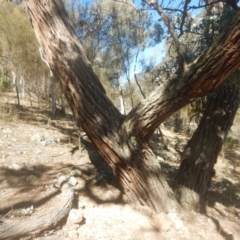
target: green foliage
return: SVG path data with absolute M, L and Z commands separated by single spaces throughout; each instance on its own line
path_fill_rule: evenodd
M 228 27 L 229 23 L 234 15 L 234 10 L 233 10 L 226 5 L 221 13 L 216 14 L 212 14 L 210 15 L 205 12 L 201 15 L 201 19 L 202 19 L 199 24 L 195 25 L 192 29 L 193 32 L 197 32 L 202 34 L 198 37 L 194 39 L 198 44 L 196 53 L 199 55 L 203 52 L 202 51 L 206 49 L 216 38 L 226 27 Z
M 113 68 L 115 73 L 123 74 L 127 74 L 131 64 L 138 51 L 144 50 L 149 44 L 153 45 L 160 42 L 163 36 L 163 29 L 161 22 L 153 24 L 151 16 L 147 11 L 138 11 L 130 0 L 120 1 L 97 0 L 90 3 L 81 3 L 71 9 L 71 4 L 67 4 L 67 9 L 70 10 L 70 15 L 76 34 L 80 39 L 86 51 L 88 58 L 92 64 L 98 64 L 98 67 L 102 67 L 103 71 Z M 73 9 L 78 9 L 77 11 Z
M 228 138 L 227 136 L 224 142 L 225 146 L 229 148 L 233 148 L 239 146 L 240 141 L 239 140 L 234 138 L 230 136 Z
M 29 19 L 21 5 L 17 6 L 11 3 L 11 1 L 2 1 L 0 4 L 0 73 L 10 78 L 14 77 L 14 82 L 19 88 L 19 93 L 25 92 L 26 94 L 30 93 L 39 96 L 46 96 L 48 91 L 46 91 L 47 81 L 46 64 L 41 60 L 35 35 L 29 21 Z M 45 86 L 40 80 L 45 79 Z M 20 86 L 20 80 L 25 82 Z
M 149 46 L 153 46 L 162 41 L 164 37 L 164 31 L 163 27 L 161 23 L 154 23 L 153 25 L 153 29 L 150 33 L 149 35 L 151 39 L 149 43 Z
M 5 92 L 10 90 L 12 86 L 11 80 L 7 77 L 6 76 L 2 76 L 1 78 L 0 76 L 0 92 Z
M 128 97 L 130 92 L 131 98 L 138 99 L 134 93 L 131 81 L 133 68 L 132 67 L 137 59 L 138 54 L 146 48 L 154 45 L 160 42 L 163 38 L 164 32 L 161 21 L 157 22 L 152 21 L 152 16 L 149 12 L 137 10 L 133 2 L 129 0 L 117 1 L 101 0 L 81 2 L 67 0 L 65 4 L 74 28 L 76 34 L 79 38 L 83 46 L 95 72 L 101 81 L 107 91 L 108 95 L 117 106 L 119 103 L 119 89 L 120 79 L 124 89 L 128 82 L 128 90 L 124 91 L 124 95 Z

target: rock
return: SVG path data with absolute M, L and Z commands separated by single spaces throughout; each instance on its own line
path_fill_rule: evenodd
M 7 128 L 3 130 L 3 134 L 5 138 L 9 138 L 11 136 L 12 132 L 13 131 L 8 128 Z
M 184 225 L 183 225 L 182 221 L 174 211 L 173 213 L 169 213 L 167 214 L 169 218 L 170 219 L 171 219 L 174 224 L 176 229 L 179 230 L 179 229 L 183 229 Z
M 86 207 L 85 203 L 79 200 L 78 203 L 78 209 L 85 209 Z
M 34 171 L 34 165 L 33 165 L 29 163 L 25 163 L 25 167 L 27 171 Z
M 69 213 L 68 219 L 67 220 L 67 224 L 69 225 L 76 224 L 80 224 L 84 222 L 84 220 L 83 215 L 81 211 L 76 209 L 71 209 Z
M 9 168 L 10 169 L 17 171 L 21 170 L 21 166 L 17 164 L 13 163 L 15 164 L 10 165 Z
M 97 183 L 98 183 L 104 180 L 105 178 L 105 174 L 101 174 L 97 175 L 94 182 Z
M 30 175 L 26 177 L 26 181 L 31 184 L 33 185 L 37 185 L 35 184 L 38 183 L 38 178 L 37 177 L 33 175 Z
M 75 176 L 81 177 L 82 175 L 82 171 L 78 168 L 74 166 L 73 166 L 70 172 L 70 176 L 74 176 L 77 177 Z
M 53 143 L 59 143 L 60 142 L 60 138 L 56 137 L 52 137 L 52 138 L 45 139 L 45 141 L 42 141 L 41 144 L 45 146 L 46 146 Z
M 71 240 L 78 239 L 78 234 L 76 230 L 70 230 L 68 233 L 68 238 L 67 239 Z
M 18 178 L 12 178 L 10 181 L 13 186 L 20 186 L 26 183 L 23 182 L 23 181 Z
M 173 161 L 177 161 L 177 159 L 175 155 L 168 151 L 164 150 L 161 152 L 161 156 L 164 160 L 165 159 Z
M 155 215 L 153 219 L 153 224 L 156 229 L 159 229 L 160 232 L 166 232 L 172 229 L 174 229 L 174 225 L 172 221 L 171 220 L 167 215 L 168 214 L 162 213 Z
M 19 211 L 19 215 L 21 216 L 25 216 L 30 215 L 32 214 L 34 210 L 33 205 L 32 206 L 28 208 L 24 208 Z
M 83 179 L 82 178 L 78 178 L 77 180 L 77 184 L 74 186 L 72 186 L 74 190 L 78 190 L 77 191 L 81 190 L 85 190 L 86 185 L 86 181 Z
M 142 206 L 140 210 L 140 212 L 146 216 L 152 216 L 153 214 L 153 212 L 151 208 L 146 206 Z
M 6 153 L 4 152 L 2 156 L 3 159 L 7 158 L 10 154 L 11 155 L 10 153 Z
M 52 140 L 52 142 L 57 143 L 58 143 L 62 140 L 58 137 L 53 137 Z
M 157 160 L 160 162 L 164 162 L 164 159 L 162 157 L 158 156 L 157 155 Z
M 68 183 L 72 186 L 76 186 L 78 184 L 78 180 L 74 177 L 72 176 L 68 179 Z
M 31 136 L 31 141 L 36 142 L 41 142 L 45 140 L 45 137 L 38 133 L 36 133 Z
M 79 226 L 79 224 L 71 224 L 71 226 L 69 228 L 72 230 L 78 230 Z
M 36 153 L 36 155 L 38 155 L 42 154 L 42 151 L 41 150 L 37 150 Z

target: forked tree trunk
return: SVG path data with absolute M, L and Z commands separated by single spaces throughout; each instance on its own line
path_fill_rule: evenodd
M 214 174 L 214 166 L 216 162 L 224 140 L 227 135 L 229 130 L 231 127 L 240 102 L 240 94 L 238 88 L 233 84 L 223 84 L 218 90 L 210 94 L 208 97 L 205 111 L 198 127 L 189 141 L 185 148 L 181 164 L 177 175 L 175 192 L 181 205 L 188 208 L 194 207 L 202 212 L 205 210 L 205 199 L 211 179 Z
M 240 48 L 240 26 L 239 22 L 240 12 L 231 24 L 231 29 L 214 42 L 223 46 L 219 49 L 212 45 L 182 76 L 177 77 L 158 89 L 134 108 L 126 117 L 122 115 L 108 98 L 103 87 L 94 73 L 81 45 L 68 21 L 67 14 L 60 0 L 26 0 L 33 27 L 39 43 L 43 50 L 55 78 L 60 81 L 61 87 L 78 122 L 86 133 L 117 177 L 128 200 L 136 204 L 149 206 L 157 211 L 173 211 L 179 207 L 173 193 L 162 174 L 158 163 L 148 144 L 148 140 L 158 126 L 170 115 L 188 103 L 214 89 L 230 74 L 240 65 L 240 51 L 233 51 L 232 48 Z
M 12 71 L 13 78 L 12 81 L 16 91 L 17 105 L 20 106 L 20 99 L 19 94 L 18 83 L 18 79 L 17 81 L 18 74 L 15 74 L 19 71 L 17 70 L 16 72 Z

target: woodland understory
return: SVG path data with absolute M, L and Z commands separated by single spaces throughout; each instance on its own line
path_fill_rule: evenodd
M 37 39 L 32 38 L 30 29 L 23 37 L 30 40 L 36 55 L 26 51 L 19 51 L 11 41 L 13 35 L 8 35 L 10 28 L 3 28 L 1 33 L 5 40 L 2 43 L 2 72 L 1 80 L 2 98 L 9 95 L 4 92 L 15 92 L 18 108 L 21 108 L 20 96 L 25 94 L 25 85 L 21 85 L 27 78 L 39 82 L 37 72 L 28 69 L 29 58 L 33 62 L 41 77 L 40 89 L 35 91 L 39 103 L 42 93 L 42 100 L 51 104 L 52 114 L 47 121 L 48 127 L 52 126 L 52 121 L 57 115 L 57 97 L 61 108 L 59 115 L 71 113 L 76 125 L 76 131 L 79 135 L 79 151 L 88 140 L 99 154 L 96 165 L 104 164 L 115 181 L 115 186 L 120 191 L 119 199 L 124 202 L 134 204 L 135 208 L 149 217 L 154 216 L 170 218 L 176 230 L 183 231 L 183 238 L 189 235 L 187 221 L 184 216 L 191 218 L 195 213 L 203 222 L 206 217 L 217 230 L 222 238 L 230 239 L 232 235 L 220 230 L 219 223 L 207 215 L 207 196 L 212 179 L 217 174 L 215 167 L 220 153 L 230 131 L 240 103 L 239 87 L 240 43 L 240 12 L 236 4 L 206 1 L 198 6 L 190 5 L 191 1 L 183 1 L 181 7 L 170 9 L 156 1 L 142 1 L 140 5 L 127 1 L 113 3 L 101 1 L 87 5 L 76 4 L 70 1 L 28 0 L 24 1 L 1 1 L 2 6 L 7 6 L 6 14 L 12 11 L 18 18 L 24 12 L 25 16 L 20 23 L 26 25 L 27 15 Z M 24 220 L 15 225 L 4 226 L 0 233 L 0 239 L 5 239 L 56 227 L 67 217 L 74 203 L 77 180 L 60 172 L 54 185 L 61 193 L 61 206 L 29 224 L 29 220 Z M 177 128 L 177 121 L 182 121 L 179 115 L 185 111 L 187 126 L 194 122 L 195 128 L 188 142 L 183 145 L 180 140 L 173 146 L 164 136 L 162 130 L 169 120 L 175 117 L 176 123 L 170 125 Z M 160 43 L 164 39 L 168 52 L 164 62 L 154 67 L 145 66 L 141 74 L 136 74 L 138 56 L 140 51 Z M 160 145 L 160 151 L 171 152 L 172 148 L 178 152 L 180 161 L 179 167 L 174 173 L 171 180 L 167 179 L 164 173 L 164 162 L 160 162 L 151 143 Z M 76 223 L 72 218 L 67 224 L 83 225 L 84 218 L 80 215 Z M 201 7 L 206 10 L 194 20 L 194 10 Z M 33 108 L 34 97 L 30 95 L 35 85 L 31 83 L 28 98 Z M 148 10 L 152 11 L 160 20 L 155 22 Z M 139 90 L 138 97 L 134 99 L 134 88 Z M 123 89 L 120 80 L 125 75 L 125 85 Z M 6 16 L 1 22 L 11 22 Z M 21 64 L 17 63 L 19 59 L 25 59 Z M 56 85 L 60 93 L 56 96 Z M 115 96 L 120 100 L 116 105 Z M 20 11 L 15 5 L 22 7 Z M 158 135 L 156 142 L 152 140 Z M 176 19 L 171 15 L 176 13 Z M 131 85 L 134 78 L 135 85 Z

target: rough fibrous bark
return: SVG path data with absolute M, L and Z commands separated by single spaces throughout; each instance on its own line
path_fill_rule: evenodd
M 187 208 L 194 208 L 204 213 L 205 207 L 205 199 L 211 179 L 214 174 L 214 166 L 216 162 L 224 141 L 232 124 L 240 103 L 240 94 L 236 84 L 223 84 L 218 90 L 210 94 L 208 97 L 205 110 L 198 127 L 189 141 L 184 150 L 181 164 L 177 175 L 175 192 L 181 205 Z
M 236 16 L 229 29 L 224 32 L 212 46 L 189 67 L 182 75 L 175 78 L 159 88 L 146 99 L 140 103 L 126 116 L 121 115 L 106 95 L 105 91 L 93 71 L 80 43 L 69 24 L 66 12 L 61 2 L 56 0 L 27 0 L 27 5 L 32 24 L 37 38 L 56 80 L 60 81 L 62 89 L 78 122 L 118 178 L 123 189 L 128 199 L 136 204 L 147 205 L 156 210 L 168 212 L 178 208 L 173 193 L 161 173 L 160 167 L 148 145 L 149 138 L 157 127 L 171 114 L 195 99 L 217 88 L 226 77 L 237 69 L 240 64 L 240 51 L 236 51 L 240 46 L 240 12 Z

